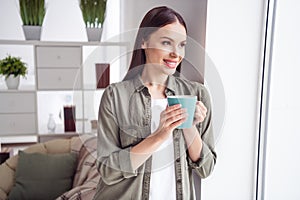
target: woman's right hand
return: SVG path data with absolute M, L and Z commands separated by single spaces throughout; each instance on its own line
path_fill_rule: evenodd
M 149 135 L 149 136 L 133 147 L 132 148 L 130 152 L 131 163 L 133 170 L 135 170 L 143 164 L 159 147 L 172 133 L 174 129 L 180 125 L 185 121 L 187 117 L 186 110 L 181 108 L 181 104 L 179 104 L 172 106 L 168 107 L 163 111 L 161 112 L 160 117 L 159 127 L 157 129 L 154 133 Z
M 159 126 L 155 132 L 154 135 L 162 139 L 163 140 L 167 139 L 169 135 L 173 132 L 174 129 L 182 124 L 187 118 L 187 113 L 186 109 L 181 108 L 181 104 L 177 104 L 172 106 L 167 106 L 167 108 L 163 111 L 161 112 L 160 117 L 160 121 Z

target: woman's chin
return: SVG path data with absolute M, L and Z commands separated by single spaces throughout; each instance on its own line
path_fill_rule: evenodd
M 166 68 L 166 70 L 164 70 L 166 75 L 172 75 L 176 72 L 176 68 L 170 69 L 171 68 Z

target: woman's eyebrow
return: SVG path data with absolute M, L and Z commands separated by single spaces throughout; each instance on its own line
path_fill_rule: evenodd
M 173 42 L 175 41 L 171 38 L 166 36 L 162 36 L 162 37 L 159 38 L 162 39 L 167 39 L 172 41 Z M 182 40 L 184 41 L 180 41 L 182 42 L 186 42 L 186 40 Z
M 174 41 L 172 38 L 164 36 L 160 37 L 162 39 L 167 39 L 173 41 Z

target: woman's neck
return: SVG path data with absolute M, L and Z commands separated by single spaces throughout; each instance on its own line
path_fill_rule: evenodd
M 166 83 L 168 76 L 164 74 L 160 74 L 158 75 L 154 72 L 150 70 L 147 70 L 147 67 L 145 67 L 142 73 L 141 78 L 143 81 L 146 87 L 147 87 L 152 98 L 157 99 L 166 98 L 165 92 L 166 84 Z
M 146 64 L 141 75 L 141 78 L 145 84 L 147 83 L 155 85 L 161 85 L 165 86 L 168 78 L 168 75 L 160 73 L 159 73 L 152 68 L 150 67 L 152 66 L 146 66 Z
M 166 98 L 165 92 L 165 88 L 167 88 L 163 85 L 158 84 L 145 83 L 145 85 L 148 89 L 149 92 L 151 96 L 151 98 L 155 99 L 159 99 Z

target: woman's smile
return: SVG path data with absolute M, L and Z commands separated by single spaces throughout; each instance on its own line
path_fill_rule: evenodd
M 177 67 L 178 63 L 179 62 L 167 59 L 163 59 L 164 63 L 167 67 L 171 69 L 175 69 Z

